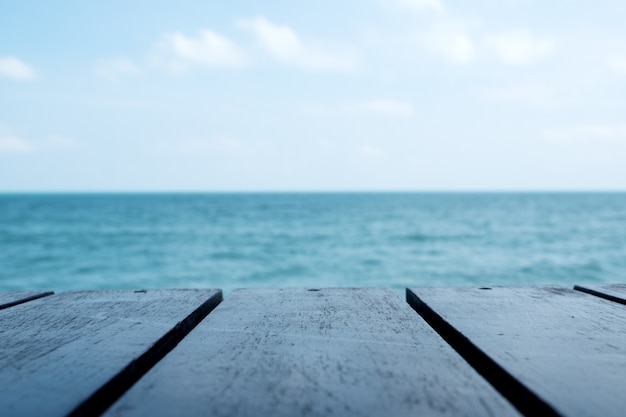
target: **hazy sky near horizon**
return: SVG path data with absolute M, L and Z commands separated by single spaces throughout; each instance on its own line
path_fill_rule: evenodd
M 191 0 L 172 2 L 153 0 L 92 2 L 61 0 L 53 2 L 22 0 L 0 5 L 0 191 L 144 191 L 405 190 L 625 190 L 626 182 L 626 1 L 452 0 L 234 1 L 226 2 Z

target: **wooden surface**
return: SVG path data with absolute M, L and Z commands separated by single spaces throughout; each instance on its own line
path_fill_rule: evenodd
M 200 320 L 221 300 L 221 290 L 142 290 L 129 291 L 68 292 L 43 298 L 0 311 L 0 414 L 7 416 L 65 416 L 72 412 L 76 415 L 96 415 L 173 347 Z
M 0 310 L 7 308 L 53 294 L 53 292 L 49 291 L 0 291 Z
M 558 287 L 494 287 L 490 289 L 468 288 L 415 288 L 406 291 L 408 300 L 446 339 L 451 341 L 471 361 L 487 376 L 497 371 L 486 362 L 482 354 L 489 358 L 560 413 L 567 416 L 623 416 L 626 409 L 626 319 L 626 309 L 621 305 L 576 291 Z M 507 383 L 503 375 L 492 374 L 496 384 Z M 478 347 L 476 351 L 471 351 L 471 346 Z
M 583 292 L 606 299 L 615 302 L 626 305 L 626 284 L 606 284 L 602 285 L 575 285 L 573 289 Z
M 106 412 L 106 416 L 329 416 L 333 415 L 368 416 L 501 416 L 518 415 L 517 411 L 507 402 L 459 356 L 392 290 L 376 289 L 268 289 L 236 290 L 173 350 Z

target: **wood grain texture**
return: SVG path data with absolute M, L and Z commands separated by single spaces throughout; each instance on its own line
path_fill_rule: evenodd
M 112 402 L 169 350 L 221 300 L 221 290 L 130 290 L 124 291 L 70 292 L 44 298 L 0 311 L 0 409 L 3 416 L 37 416 L 96 415 Z
M 604 285 L 575 285 L 573 289 L 583 292 L 615 302 L 626 305 L 626 284 L 606 284 Z
M 367 416 L 506 416 L 519 414 L 470 367 L 391 290 L 377 289 L 272 289 L 236 290 L 185 339 L 106 412 L 105 416 L 329 416 L 336 415 Z
M 509 374 L 544 400 L 559 413 L 566 416 L 622 416 L 626 407 L 626 398 L 623 394 L 626 382 L 626 311 L 623 306 L 561 287 L 494 287 L 490 289 L 468 288 L 415 288 L 408 290 L 407 295 L 412 306 L 426 316 L 430 308 L 441 320 L 429 319 L 442 335 L 446 335 L 446 324 L 459 332 L 457 342 L 467 341 L 505 370 Z M 531 409 L 526 415 L 544 415 Z
M 0 310 L 4 309 L 30 301 L 47 296 L 54 294 L 50 291 L 0 291 Z

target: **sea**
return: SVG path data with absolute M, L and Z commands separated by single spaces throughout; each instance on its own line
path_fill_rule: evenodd
M 226 294 L 239 287 L 390 287 L 402 293 L 407 286 L 476 286 L 557 284 L 626 283 L 626 193 L 406 193 L 222 193 L 0 194 L 0 290 L 47 289 L 59 292 L 80 289 L 222 288 Z

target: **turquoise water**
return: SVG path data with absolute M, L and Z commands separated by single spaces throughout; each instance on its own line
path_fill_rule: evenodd
M 80 194 L 0 195 L 0 289 L 52 289 L 58 291 L 73 289 L 220 287 L 228 292 L 237 287 L 338 286 L 385 286 L 401 290 L 406 286 L 560 284 L 569 286 L 578 283 L 626 282 L 626 193 L 353 193 L 319 194 L 309 193 L 245 194 Z

